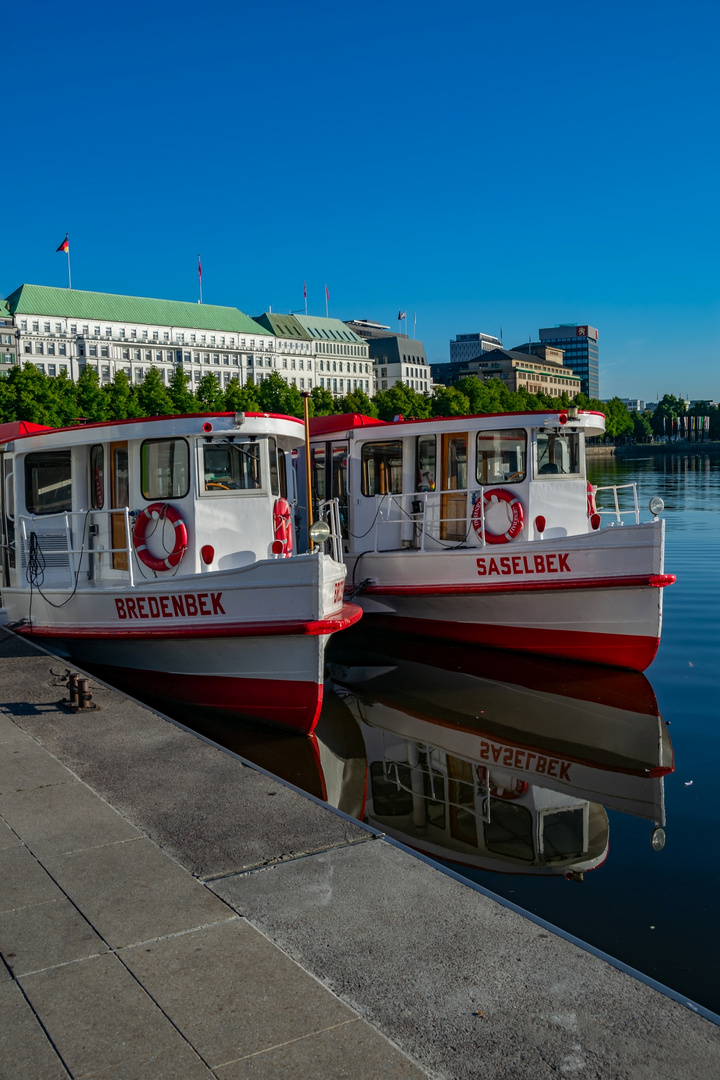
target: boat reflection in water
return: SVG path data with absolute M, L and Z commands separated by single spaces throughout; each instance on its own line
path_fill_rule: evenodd
M 673 771 L 673 750 L 649 682 L 643 674 L 429 642 L 427 659 L 421 659 L 422 642 L 353 633 L 332 648 L 330 658 L 331 683 L 315 733 L 306 738 L 278 738 L 259 729 L 203 729 L 208 735 L 270 771 L 430 857 L 478 869 L 537 875 L 565 875 L 576 879 L 605 861 L 609 842 L 607 807 L 652 821 L 652 844 L 658 850 L 664 842 L 664 776 Z

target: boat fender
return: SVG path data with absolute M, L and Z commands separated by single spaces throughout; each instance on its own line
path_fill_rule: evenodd
M 276 542 L 282 543 L 282 554 L 286 557 L 292 553 L 293 547 L 292 515 L 290 506 L 288 502 L 285 498 L 281 497 L 275 500 L 273 511 L 274 533 Z
M 187 549 L 188 539 L 187 530 L 179 511 L 172 504 L 156 502 L 152 504 L 139 513 L 133 529 L 132 539 L 137 557 L 151 570 L 160 572 L 172 569 L 180 563 Z M 146 536 L 151 523 L 166 520 L 174 527 L 175 540 L 173 549 L 165 558 L 152 555 L 145 542 Z
M 516 538 L 522 530 L 524 521 L 524 513 L 522 504 L 516 493 L 500 488 L 484 492 L 484 510 L 485 516 L 490 505 L 494 502 L 503 502 L 507 504 L 511 515 L 510 525 L 504 533 L 492 533 L 485 527 L 485 539 L 487 543 L 494 544 L 506 543 Z M 481 505 L 478 499 L 474 507 L 472 517 L 472 524 L 478 536 L 482 535 Z
M 597 510 L 595 499 L 595 488 L 589 481 L 587 484 L 587 516 L 590 521 L 593 530 L 599 529 L 601 521 L 600 515 Z

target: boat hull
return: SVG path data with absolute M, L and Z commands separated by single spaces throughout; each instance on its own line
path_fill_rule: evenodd
M 370 620 L 386 629 L 452 641 L 601 664 L 643 671 L 653 662 L 661 635 L 663 587 L 675 579 L 663 573 L 663 525 L 662 521 L 558 541 L 504 545 L 500 550 L 478 549 L 434 553 L 401 551 L 366 554 L 352 570 L 356 581 L 362 574 L 365 585 L 357 600 Z

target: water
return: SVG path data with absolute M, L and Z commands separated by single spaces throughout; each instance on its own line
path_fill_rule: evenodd
M 577 665 L 519 659 L 510 654 L 424 646 L 432 666 L 418 662 L 424 649 L 416 641 L 403 648 L 378 638 L 335 636 L 330 654 L 338 692 L 328 694 L 315 739 L 283 737 L 256 728 L 205 724 L 195 716 L 198 729 L 266 768 L 356 816 L 364 816 L 466 876 L 719 1013 L 717 902 L 720 873 L 713 845 L 719 838 L 718 785 L 720 673 L 720 462 L 699 454 L 638 459 L 594 459 L 589 476 L 598 486 L 638 480 L 642 506 L 656 494 L 666 501 L 666 572 L 677 574 L 677 583 L 666 589 L 663 634 L 658 656 L 645 676 Z M 523 748 L 512 772 L 501 767 L 511 749 Z M 650 841 L 659 825 L 664 825 L 666 844 L 656 851 Z M 451 850 L 436 841 L 452 833 Z

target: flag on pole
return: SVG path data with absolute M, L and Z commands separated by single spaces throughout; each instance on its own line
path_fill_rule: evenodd
M 406 319 L 407 315 L 406 311 L 404 310 L 399 310 L 398 315 L 397 317 L 399 321 L 405 319 Z
M 200 256 L 200 255 L 198 255 L 198 273 L 200 279 L 202 275 L 201 261 Z
M 325 285 L 325 290 L 326 302 L 329 302 L 329 292 L 328 287 L 329 286 Z
M 66 232 L 66 236 L 64 240 L 61 244 L 56 250 L 58 252 L 62 252 L 69 253 L 69 242 L 68 235 Z
M 307 290 L 306 281 L 304 281 L 304 299 L 307 299 Z

